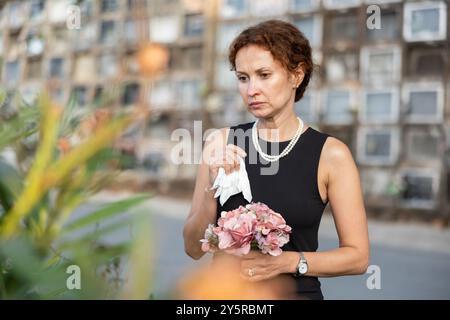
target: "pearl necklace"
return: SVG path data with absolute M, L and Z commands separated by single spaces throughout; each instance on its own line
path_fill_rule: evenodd
M 304 124 L 302 120 L 298 117 L 297 118 L 299 122 L 299 126 L 293 138 L 283 151 L 278 155 L 270 155 L 263 152 L 259 144 L 257 128 L 258 118 L 255 122 L 252 128 L 252 140 L 255 148 L 262 158 L 269 162 L 274 162 L 287 155 L 293 148 L 297 142 L 301 135 L 303 130 Z

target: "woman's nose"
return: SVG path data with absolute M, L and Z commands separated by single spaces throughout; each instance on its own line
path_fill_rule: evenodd
M 256 95 L 259 91 L 259 90 L 255 81 L 249 81 L 248 87 L 247 89 L 247 93 L 249 97 Z

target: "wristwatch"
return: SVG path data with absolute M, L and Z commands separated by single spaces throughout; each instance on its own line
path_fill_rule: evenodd
M 300 260 L 298 264 L 296 269 L 296 273 L 294 275 L 295 277 L 299 277 L 303 276 L 307 273 L 308 269 L 308 266 L 307 261 L 303 253 L 304 252 L 300 252 Z

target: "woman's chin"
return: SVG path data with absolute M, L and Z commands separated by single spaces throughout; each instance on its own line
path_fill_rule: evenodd
M 266 111 L 268 110 L 257 109 L 259 110 L 250 110 L 250 113 L 256 118 L 264 118 L 268 116 L 270 114 Z

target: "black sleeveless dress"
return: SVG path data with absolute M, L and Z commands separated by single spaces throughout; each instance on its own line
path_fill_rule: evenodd
M 318 166 L 322 148 L 329 135 L 320 132 L 310 127 L 305 130 L 289 154 L 273 163 L 266 162 L 255 150 L 251 137 L 253 122 L 230 127 L 228 139 L 228 144 L 237 145 L 246 151 L 245 163 L 254 202 L 263 202 L 275 211 L 280 213 L 292 228 L 289 242 L 281 248 L 285 251 L 294 251 L 315 252 L 318 247 L 318 230 L 322 215 L 327 203 L 323 203 L 319 191 L 317 181 Z M 297 292 L 299 296 L 309 299 L 323 299 L 319 281 L 317 277 L 303 276 L 295 279 Z M 240 192 L 232 196 L 221 206 L 218 199 L 217 204 L 217 219 L 222 211 L 233 210 L 248 203 Z M 277 155 L 288 145 L 289 141 L 273 142 L 266 141 L 259 138 L 261 148 L 266 154 Z

